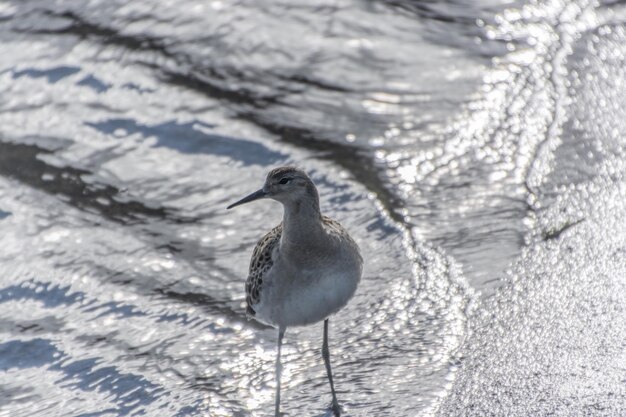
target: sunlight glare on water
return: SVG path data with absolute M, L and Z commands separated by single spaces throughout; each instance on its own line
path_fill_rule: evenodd
M 181 1 L 45 2 L 35 0 L 0 3 L 0 89 L 0 265 L 0 416 L 267 416 L 273 408 L 276 330 L 246 319 L 244 285 L 251 250 L 258 239 L 281 220 L 281 206 L 268 201 L 226 212 L 226 206 L 261 185 L 269 168 L 294 163 L 308 171 L 319 188 L 323 212 L 339 220 L 360 244 L 366 268 L 356 297 L 331 320 L 331 349 L 338 396 L 346 416 L 414 416 L 505 415 L 618 416 L 626 414 L 624 367 L 625 182 L 624 147 L 626 8 L 618 2 L 567 1 L 303 2 L 295 6 L 283 2 Z M 283 411 L 290 416 L 325 416 L 330 397 L 320 350 L 322 328 L 318 325 L 287 330 L 284 346 Z

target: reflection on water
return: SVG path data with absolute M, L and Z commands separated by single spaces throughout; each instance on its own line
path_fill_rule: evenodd
M 0 4 L 0 88 L 0 265 L 0 414 L 14 416 L 262 416 L 273 408 L 275 330 L 245 319 L 243 287 L 250 250 L 262 232 L 280 221 L 280 206 L 248 207 L 226 213 L 225 205 L 263 180 L 270 166 L 293 163 L 305 167 L 319 187 L 324 211 L 339 219 L 359 242 L 366 260 L 365 276 L 356 297 L 332 322 L 332 350 L 339 397 L 347 416 L 480 415 L 621 415 L 626 408 L 626 393 L 622 381 L 624 320 L 620 302 L 624 295 L 624 118 L 624 5 L 581 1 L 516 2 L 489 0 L 474 2 L 306 2 L 298 4 L 186 0 L 173 4 L 158 1 L 51 4 L 34 0 Z M 284 411 L 293 416 L 323 416 L 329 399 L 321 354 L 321 326 L 288 330 L 284 350 Z

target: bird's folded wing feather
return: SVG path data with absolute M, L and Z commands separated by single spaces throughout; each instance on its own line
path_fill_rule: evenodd
M 249 272 L 246 284 L 246 302 L 247 306 L 246 311 L 248 315 L 253 316 L 256 314 L 253 306 L 260 301 L 260 294 L 265 274 L 273 267 L 272 253 L 275 247 L 279 244 L 282 232 L 282 223 L 281 223 L 264 236 L 257 244 L 254 248 L 249 268 Z

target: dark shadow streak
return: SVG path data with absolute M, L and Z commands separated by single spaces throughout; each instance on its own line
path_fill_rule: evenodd
M 57 29 L 37 29 L 21 30 L 20 32 L 35 34 L 74 35 L 84 39 L 93 38 L 105 44 L 116 45 L 129 50 L 146 51 L 154 52 L 174 61 L 177 65 L 197 74 L 196 77 L 203 79 L 203 93 L 208 94 L 213 97 L 220 98 L 235 102 L 246 103 L 261 108 L 278 102 L 278 95 L 261 95 L 240 86 L 228 89 L 230 78 L 245 79 L 244 74 L 232 67 L 222 69 L 221 72 L 213 68 L 203 66 L 201 70 L 195 70 L 192 59 L 184 55 L 171 52 L 165 39 L 156 37 L 144 36 L 131 36 L 122 34 L 114 29 L 93 23 L 72 12 L 56 13 L 52 11 L 46 10 L 42 13 L 49 17 L 66 19 L 70 20 L 70 25 Z M 140 64 L 159 70 L 163 69 L 144 62 Z
M 115 119 L 108 119 L 98 122 L 86 122 L 85 124 L 107 135 L 112 135 L 117 129 L 123 129 L 126 135 L 140 134 L 144 138 L 154 137 L 158 140 L 153 146 L 174 149 L 180 153 L 195 154 L 209 154 L 221 156 L 227 156 L 246 165 L 264 165 L 270 163 L 275 163 L 286 159 L 288 155 L 271 150 L 261 144 L 248 140 L 206 133 L 197 128 L 209 129 L 215 126 L 208 125 L 195 121 L 184 123 L 172 121 L 152 125 L 142 124 L 133 119 L 125 118 L 117 118 Z
M 457 24 L 464 27 L 475 27 L 475 18 L 472 16 L 452 15 L 445 15 L 440 11 L 436 10 L 435 7 L 440 3 L 440 0 L 420 0 L 416 1 L 396 0 L 384 0 L 380 2 L 392 8 L 415 14 L 421 18 L 450 24 Z
M 41 159 L 41 155 L 51 154 L 54 152 L 31 144 L 17 144 L 0 141 L 0 175 L 17 180 L 43 192 L 58 196 L 69 204 L 83 211 L 95 212 L 112 221 L 125 224 L 139 224 L 146 223 L 149 218 L 167 219 L 174 223 L 185 223 L 196 220 L 181 217 L 175 214 L 172 210 L 161 207 L 151 208 L 138 201 L 130 200 L 123 196 L 122 191 L 111 185 L 88 181 L 84 178 L 93 174 L 86 170 L 66 166 L 60 167 L 48 164 Z
M 558 238 L 566 231 L 572 227 L 577 225 L 585 221 L 587 219 L 583 218 L 573 222 L 569 222 L 557 229 L 548 230 L 542 233 L 542 238 L 547 241 L 548 240 L 553 240 Z
M 11 215 L 12 214 L 11 212 L 7 212 L 0 209 L 0 220 L 1 220 Z
M 271 327 L 258 322 L 254 320 L 244 320 L 242 315 L 243 309 L 239 310 L 235 310 L 227 306 L 222 300 L 218 300 L 204 293 L 194 293 L 190 292 L 184 293 L 160 289 L 155 289 L 154 291 L 168 298 L 180 301 L 189 304 L 196 305 L 202 308 L 207 308 L 213 313 L 217 312 L 224 317 L 228 317 L 237 321 L 244 321 L 247 326 L 259 329 L 269 329 Z

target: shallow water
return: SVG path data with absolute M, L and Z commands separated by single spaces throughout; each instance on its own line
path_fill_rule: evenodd
M 307 169 L 319 187 L 324 211 L 342 222 L 360 244 L 366 263 L 363 282 L 348 307 L 331 320 L 331 352 L 340 401 L 347 416 L 537 416 L 617 416 L 626 415 L 626 280 L 626 165 L 624 157 L 626 8 L 618 2 L 557 1 L 401 2 L 286 2 L 20 1 L 0 2 L 0 266 L 0 416 L 262 416 L 272 412 L 275 331 L 245 319 L 243 285 L 251 249 L 261 234 L 280 221 L 281 207 L 268 201 L 226 212 L 225 205 L 259 187 L 269 167 L 294 163 Z M 323 416 L 330 401 L 320 350 L 322 325 L 288 330 L 284 346 L 283 409 L 290 416 Z

